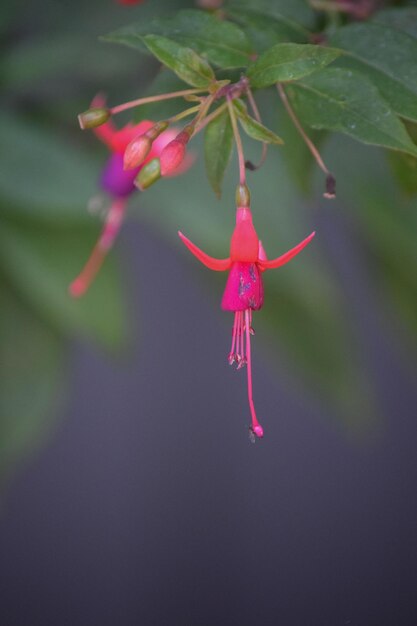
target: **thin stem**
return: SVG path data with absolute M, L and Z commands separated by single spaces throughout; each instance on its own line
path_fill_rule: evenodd
M 193 135 L 196 128 L 201 122 L 205 117 L 207 113 L 215 98 L 215 94 L 211 94 L 205 98 L 205 99 L 199 107 L 199 111 L 195 118 L 191 123 L 193 127 Z
M 249 86 L 247 86 L 246 91 L 249 102 L 255 118 L 258 122 L 258 123 L 262 124 L 262 121 L 259 110 L 252 92 Z M 262 149 L 261 158 L 258 164 L 254 166 L 253 165 L 254 169 L 258 169 L 262 166 L 266 159 L 268 146 L 265 142 L 262 142 Z
M 242 142 L 238 128 L 237 121 L 232 101 L 229 99 L 227 99 L 227 106 L 228 108 L 232 126 L 238 155 L 239 166 L 240 184 L 245 186 L 246 182 L 246 176 L 245 161 Z
M 200 93 L 207 91 L 203 89 L 188 89 L 185 90 L 152 96 L 138 99 L 121 104 L 111 108 L 110 111 L 113 115 L 129 109 L 135 107 L 146 104 L 171 99 L 177 98 Z
M 299 120 L 289 102 L 283 86 L 277 82 L 276 87 L 281 99 L 287 112 L 305 143 L 322 171 L 326 174 L 326 192 L 323 196 L 330 198 L 335 196 L 335 179 L 325 164 L 318 150 L 312 141 L 305 132 Z
M 196 105 L 198 106 L 195 106 L 185 110 L 178 114 L 173 116 L 167 120 L 167 121 L 171 123 L 179 121 L 184 118 L 200 110 L 200 105 Z
M 194 133 L 195 134 L 199 133 L 202 130 L 212 121 L 220 115 L 227 107 L 227 103 L 224 103 L 220 106 L 214 111 L 205 117 L 203 121 L 198 124 Z

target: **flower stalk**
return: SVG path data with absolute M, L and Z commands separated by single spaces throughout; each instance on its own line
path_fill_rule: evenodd
M 283 86 L 278 82 L 276 86 L 278 93 L 284 106 L 294 125 L 307 146 L 319 167 L 326 176 L 326 189 L 323 195 L 325 198 L 332 199 L 336 197 L 336 180 L 325 164 L 318 150 L 312 141 L 305 132 L 299 120 L 290 104 Z

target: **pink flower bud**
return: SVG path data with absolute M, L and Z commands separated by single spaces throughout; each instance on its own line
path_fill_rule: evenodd
M 149 154 L 152 148 L 154 140 L 162 134 L 168 127 L 169 123 L 165 121 L 160 121 L 155 124 L 144 133 L 135 137 L 128 145 L 124 154 L 124 170 L 133 169 L 141 165 Z
M 186 145 L 190 138 L 191 131 L 184 130 L 179 133 L 175 139 L 168 143 L 162 151 L 160 156 L 161 168 L 161 176 L 172 175 L 182 162 L 186 152 Z
M 145 159 L 148 155 L 152 148 L 152 141 L 146 134 L 142 134 L 131 141 L 124 152 L 124 157 L 123 168 L 126 170 L 135 168 L 142 164 Z

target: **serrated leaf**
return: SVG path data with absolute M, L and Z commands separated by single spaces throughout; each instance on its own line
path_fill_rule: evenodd
M 21 457 L 39 446 L 49 432 L 57 403 L 58 395 L 62 397 L 63 379 L 63 360 L 65 343 L 62 338 L 26 306 L 17 296 L 1 275 L 0 278 L 0 471 L 1 479 Z
M 300 120 L 313 128 L 331 130 L 347 134 L 362 142 L 382 146 L 417 156 L 417 149 L 407 134 L 403 125 L 373 84 L 364 76 L 359 73 L 341 68 L 326 68 L 321 72 L 287 87 L 287 93 Z
M 23 222 L 2 217 L 0 228 L 0 264 L 4 273 L 18 290 L 31 304 L 35 310 L 55 328 L 67 334 L 77 331 L 90 335 L 112 349 L 118 348 L 125 337 L 126 320 L 120 283 L 114 265 L 112 254 L 105 262 L 96 280 L 83 298 L 75 300 L 68 295 L 68 287 L 86 262 L 97 236 L 97 228 L 90 226 L 76 227 L 65 224 L 61 227 L 52 227 L 33 222 L 28 219 Z
M 209 181 L 216 194 L 220 198 L 224 176 L 231 157 L 233 146 L 233 130 L 231 125 L 229 113 L 225 110 L 207 126 L 204 139 L 204 146 L 206 170 Z
M 192 86 L 199 88 L 207 88 L 215 78 L 214 72 L 208 63 L 191 49 L 181 46 L 174 41 L 160 36 L 152 35 L 148 35 L 143 38 L 144 42 L 148 48 L 158 59 L 162 63 L 177 74 L 177 76 Z
M 239 121 L 247 134 L 254 139 L 266 143 L 270 143 L 278 145 L 284 143 L 282 139 L 272 131 L 250 116 L 244 103 L 237 98 L 233 103 L 238 116 Z
M 251 9 L 246 9 L 241 7 L 235 8 L 233 7 L 227 10 L 227 15 L 233 19 L 240 25 L 245 28 L 246 33 L 252 43 L 255 50 L 260 54 L 275 44 L 283 42 L 289 42 L 302 43 L 308 41 L 309 31 L 303 27 L 282 15 L 275 15 L 257 10 Z
M 246 66 L 253 51 L 246 35 L 238 26 L 225 20 L 221 20 L 210 14 L 196 9 L 181 10 L 174 17 L 154 19 L 149 22 L 143 21 L 120 29 L 104 37 L 106 41 L 121 43 L 143 51 L 143 40 L 146 35 L 162 35 L 184 46 L 191 48 L 208 59 L 212 63 L 222 68 L 230 68 Z
M 397 114 L 417 122 L 417 41 L 407 34 L 396 29 L 374 23 L 360 23 L 347 26 L 336 31 L 329 39 L 330 44 L 345 50 L 346 54 L 340 61 L 340 65 L 358 70 L 365 74 L 374 84 Z
M 248 68 L 247 75 L 253 88 L 261 88 L 270 86 L 278 82 L 285 82 L 297 80 L 319 70 L 333 61 L 341 54 L 341 51 L 331 48 L 307 44 L 283 43 L 274 46 L 265 52 Z

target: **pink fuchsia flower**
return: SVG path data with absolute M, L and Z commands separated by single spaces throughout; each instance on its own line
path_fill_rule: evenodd
M 149 132 L 155 126 L 153 122 L 145 120 L 136 125 L 130 124 L 118 130 L 110 120 L 92 130 L 98 138 L 107 146 L 111 154 L 102 172 L 100 180 L 100 186 L 111 199 L 111 204 L 100 236 L 87 262 L 81 272 L 69 287 L 70 294 L 74 297 L 80 297 L 86 292 L 100 268 L 108 252 L 112 247 L 122 225 L 125 215 L 128 199 L 136 189 L 134 181 L 139 171 L 151 160 L 159 157 L 165 146 L 175 138 L 177 132 L 173 129 L 162 132 L 153 142 L 148 154 L 138 166 L 130 169 L 124 169 L 124 154 L 126 149 L 137 137 Z M 92 107 L 100 108 L 106 106 L 102 96 L 97 96 L 92 103 Z
M 238 369 L 247 364 L 248 398 L 252 421 L 250 429 L 252 434 L 263 438 L 263 429 L 257 418 L 253 400 L 250 338 L 254 333 L 252 326 L 252 312 L 260 309 L 263 305 L 264 295 L 262 276 L 263 271 L 277 268 L 285 264 L 298 254 L 314 237 L 315 231 L 296 246 L 276 259 L 268 260 L 254 227 L 250 207 L 237 207 L 236 225 L 231 238 L 230 257 L 223 259 L 216 259 L 206 254 L 180 232 L 178 234 L 183 242 L 197 259 L 210 269 L 216 271 L 230 271 L 221 303 L 221 309 L 234 312 L 234 321 L 232 335 L 232 342 L 229 358 L 229 364 L 236 363 Z

